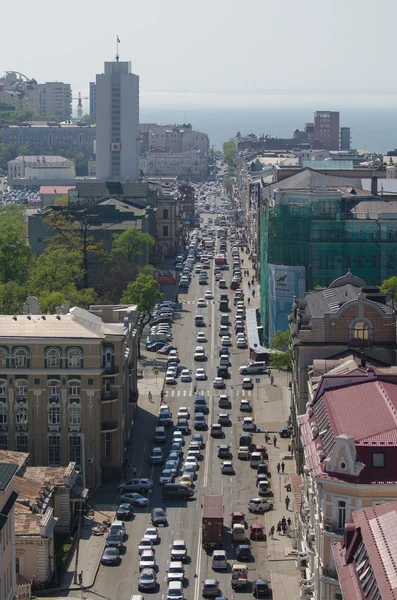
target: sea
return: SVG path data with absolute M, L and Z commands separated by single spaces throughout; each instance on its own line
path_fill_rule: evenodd
M 263 102 L 255 96 L 255 102 L 244 103 L 244 97 L 239 104 L 235 102 L 231 106 L 228 98 L 224 96 L 224 105 L 221 98 L 212 106 L 207 97 L 202 103 L 199 98 L 190 99 L 178 97 L 174 104 L 168 97 L 165 104 L 153 102 L 153 97 L 149 97 L 150 101 L 145 103 L 145 96 L 141 99 L 140 110 L 140 122 L 151 122 L 161 124 L 174 124 L 191 123 L 194 128 L 209 135 L 211 145 L 216 149 L 221 149 L 223 143 L 240 132 L 242 136 L 250 133 L 259 134 L 268 134 L 282 138 L 291 137 L 296 129 L 302 130 L 306 122 L 313 122 L 314 110 L 340 110 L 340 125 L 350 127 L 352 148 L 365 149 L 380 153 L 384 153 L 397 147 L 397 94 L 387 94 L 383 96 L 367 95 L 364 102 L 362 96 L 351 95 L 348 102 L 339 103 L 335 96 L 317 98 L 305 97 L 302 103 L 302 97 L 297 95 L 289 97 L 284 94 L 279 103 L 275 97 L 265 96 Z

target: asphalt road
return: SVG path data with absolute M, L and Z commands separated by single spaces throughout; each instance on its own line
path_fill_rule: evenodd
M 203 432 L 206 445 L 197 480 L 195 497 L 186 502 L 165 501 L 161 499 L 161 489 L 158 482 L 161 466 L 150 467 L 148 460 L 158 409 L 158 405 L 151 405 L 152 412 L 141 410 L 134 429 L 132 456 L 140 476 L 150 476 L 155 482 L 148 509 L 137 509 L 134 520 L 126 523 L 128 536 L 121 564 L 117 567 L 100 567 L 95 584 L 89 594 L 108 599 L 129 600 L 133 594 L 138 594 L 139 557 L 137 548 L 146 528 L 151 525 L 149 514 L 152 508 L 161 506 L 167 509 L 169 527 L 159 527 L 161 542 L 156 548 L 159 589 L 157 593 L 145 592 L 145 596 L 158 600 L 166 598 L 167 590 L 166 574 L 172 541 L 176 539 L 184 539 L 188 548 L 189 560 L 185 568 L 185 599 L 197 600 L 201 597 L 201 582 L 206 578 L 217 578 L 220 582 L 221 594 L 231 599 L 237 594 L 242 600 L 253 597 L 250 588 L 245 592 L 232 592 L 230 572 L 213 572 L 211 565 L 211 558 L 201 547 L 201 520 L 203 496 L 208 495 L 223 495 L 226 528 L 230 526 L 230 513 L 239 510 L 246 512 L 248 526 L 253 523 L 265 524 L 265 516 L 250 515 L 247 510 L 247 502 L 257 495 L 255 484 L 255 471 L 250 468 L 249 463 L 238 460 L 237 455 L 240 434 L 242 430 L 241 421 L 245 415 L 239 411 L 239 400 L 244 397 L 250 399 L 255 411 L 250 416 L 261 415 L 260 400 L 256 385 L 253 391 L 242 391 L 238 368 L 249 361 L 248 350 L 238 350 L 235 345 L 234 331 L 231 327 L 233 345 L 230 349 L 232 378 L 226 381 L 226 390 L 214 390 L 212 385 L 218 363 L 220 314 L 218 310 L 220 291 L 215 281 L 212 264 L 209 273 L 209 286 L 198 286 L 198 276 L 193 276 L 188 292 L 178 295 L 184 309 L 177 316 L 173 328 L 174 343 L 178 349 L 181 365 L 194 371 L 197 367 L 205 366 L 209 380 L 197 383 L 197 391 L 205 393 L 210 412 L 207 419 L 209 424 L 217 421 L 218 413 L 227 411 L 218 408 L 217 397 L 222 393 L 227 393 L 233 402 L 230 411 L 232 426 L 225 428 L 225 440 L 211 439 L 207 432 Z M 187 406 L 194 417 L 194 401 L 193 386 L 196 382 L 183 383 L 178 379 L 177 386 L 167 386 L 167 401 L 175 418 L 180 406 Z M 269 571 L 266 564 L 267 553 L 266 542 L 252 541 L 254 561 L 249 564 L 249 581 L 259 578 L 269 579 Z M 222 475 L 220 471 L 221 460 L 217 456 L 217 446 L 221 443 L 227 443 L 231 445 L 235 475 Z M 203 344 L 208 358 L 206 363 L 194 363 L 193 356 L 196 344 L 196 331 L 206 331 L 207 343 Z M 230 530 L 226 530 L 224 547 L 231 565 L 235 562 L 235 544 L 232 544 Z M 209 300 L 207 308 L 197 308 L 197 300 L 204 295 L 206 288 L 214 292 L 214 301 Z M 204 314 L 206 328 L 196 328 L 194 324 L 194 314 Z M 117 493 L 113 487 L 109 492 L 107 503 L 116 507 L 118 503 Z M 233 304 L 234 291 L 227 290 L 231 305 L 230 321 L 234 322 L 235 308 Z M 263 375 L 259 387 L 270 385 L 268 377 Z M 263 443 L 263 434 L 257 433 L 253 438 L 258 443 Z M 169 447 L 172 430 L 168 430 L 165 455 Z M 224 276 L 229 284 L 232 275 L 230 270 Z M 186 436 L 186 450 L 191 436 Z M 229 264 L 231 248 L 228 242 Z M 257 423 L 263 430 L 265 423 Z

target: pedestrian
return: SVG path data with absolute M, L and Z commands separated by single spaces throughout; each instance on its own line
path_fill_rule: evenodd
M 279 521 L 277 525 L 277 533 L 280 534 L 282 530 L 282 528 L 281 521 Z
M 242 257 L 241 261 L 242 265 L 244 264 L 244 260 Z
M 281 464 L 282 473 L 284 474 L 285 467 L 285 463 L 283 461 Z
M 251 284 L 253 287 L 254 283 L 254 277 L 252 277 Z
M 271 539 L 274 539 L 275 528 L 273 524 L 270 530 L 270 535 Z
M 135 466 L 132 468 L 132 473 L 134 478 L 137 474 L 137 467 Z
M 81 571 L 78 575 L 78 581 L 80 586 L 82 586 L 83 582 L 83 571 Z
M 279 464 L 278 462 L 277 467 L 278 475 L 280 472 L 280 462 Z
M 282 529 L 283 535 L 286 535 L 287 527 L 286 523 L 283 523 L 282 525 Z
M 282 527 L 284 525 L 286 525 L 286 519 L 283 515 L 283 518 L 281 519 L 281 523 Z
M 271 385 L 273 386 L 274 384 L 274 377 L 272 373 L 270 376 Z
M 253 288 L 252 292 L 252 296 L 255 297 L 255 291 Z
M 248 289 L 250 290 L 251 285 L 249 281 L 248 284 Z
M 290 500 L 289 496 L 287 495 L 285 499 L 285 502 L 286 510 L 289 510 Z
M 273 444 L 275 448 L 277 445 L 277 439 L 276 434 L 273 438 Z
M 248 305 L 250 305 L 250 299 L 248 296 L 247 302 L 248 300 Z
M 291 519 L 292 518 L 288 517 L 287 522 L 289 529 L 291 526 Z
M 148 393 L 148 397 L 149 401 L 152 401 L 152 394 L 150 390 Z

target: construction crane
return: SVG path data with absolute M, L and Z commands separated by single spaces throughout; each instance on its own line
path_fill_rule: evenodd
M 82 95 L 80 91 L 78 94 L 78 96 L 74 97 L 72 97 L 72 100 L 77 100 L 77 118 L 80 119 L 82 118 L 83 114 L 83 101 L 89 100 L 89 97 L 83 96 Z

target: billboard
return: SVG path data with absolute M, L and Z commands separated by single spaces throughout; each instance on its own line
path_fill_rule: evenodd
M 268 285 L 269 293 L 268 297 L 269 301 L 268 305 L 269 321 L 269 340 L 271 340 L 277 330 L 285 331 L 289 328 L 288 321 L 288 316 L 292 311 L 292 305 L 294 297 L 303 298 L 306 290 L 306 280 L 305 267 L 300 266 L 274 265 L 268 264 Z
M 176 284 L 176 271 L 172 270 L 155 270 L 153 273 L 153 278 L 160 284 L 168 284 L 172 285 Z

